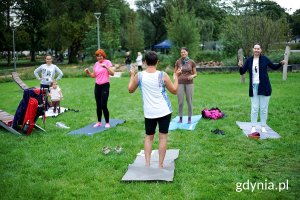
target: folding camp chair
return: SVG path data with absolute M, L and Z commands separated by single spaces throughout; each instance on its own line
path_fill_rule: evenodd
M 1 126 L 10 132 L 17 135 L 21 135 L 21 133 L 16 130 L 15 129 L 11 127 L 14 117 L 14 116 L 2 110 L 0 110 L 0 126 Z M 45 131 L 44 129 L 39 126 L 35 124 L 35 128 L 39 129 L 40 130 Z
M 4 128 L 12 133 L 19 135 L 20 135 L 20 133 L 11 127 L 11 126 L 14 116 L 2 110 L 0 110 L 0 125 Z

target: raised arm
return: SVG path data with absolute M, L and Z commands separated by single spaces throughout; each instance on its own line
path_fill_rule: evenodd
M 241 75 L 245 74 L 248 69 L 247 62 L 248 64 L 248 60 L 247 59 L 243 66 L 242 61 L 239 61 L 238 63 L 240 75 Z
M 181 69 L 179 69 L 174 73 L 173 78 L 174 76 L 174 83 L 172 83 L 172 81 L 170 79 L 169 75 L 166 73 L 165 72 L 163 78 L 167 89 L 173 94 L 177 94 L 178 88 L 178 77 L 181 73 Z
M 107 65 L 103 65 L 104 68 L 106 68 L 111 76 L 114 76 L 114 70 L 110 67 L 105 66 Z
M 85 73 L 92 78 L 95 78 L 96 76 L 94 73 L 90 72 L 88 68 L 87 68 L 83 71 L 87 72 Z
M 277 70 L 278 69 L 285 64 L 285 60 L 280 61 L 279 63 L 275 65 L 276 64 L 273 64 L 267 57 L 268 62 L 268 66 L 274 70 Z
M 138 74 L 135 74 L 133 70 L 130 70 L 130 80 L 128 85 L 128 89 L 129 93 L 134 93 L 138 86 Z

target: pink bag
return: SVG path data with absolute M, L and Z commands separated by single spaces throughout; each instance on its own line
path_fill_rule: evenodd
M 202 117 L 211 119 L 216 120 L 224 117 L 224 112 L 223 114 L 219 108 L 212 108 L 208 110 L 209 109 L 206 109 L 202 110 Z

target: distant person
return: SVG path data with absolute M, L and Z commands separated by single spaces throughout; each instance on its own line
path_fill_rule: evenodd
M 245 74 L 247 70 L 249 73 L 249 94 L 251 101 L 251 120 L 252 126 L 251 133 L 257 132 L 255 124 L 257 123 L 258 119 L 258 110 L 260 109 L 261 132 L 265 133 L 267 132 L 266 127 L 265 129 L 268 113 L 268 105 L 272 90 L 268 75 L 267 68 L 269 67 L 273 69 L 279 69 L 285 62 L 283 59 L 279 64 L 275 65 L 265 56 L 261 55 L 262 50 L 260 45 L 256 44 L 253 48 L 253 55 L 247 59 L 243 66 L 240 60 L 238 64 L 240 68 L 239 70 L 241 75 Z
M 78 59 L 83 63 L 85 56 L 86 55 L 82 52 L 79 52 L 78 55 Z
M 140 51 L 139 53 L 138 51 L 137 55 L 138 55 L 136 59 L 136 62 L 138 67 L 138 71 L 142 71 L 143 69 L 142 70 L 143 61 L 143 57 Z
M 40 80 L 40 87 L 49 89 L 51 84 L 55 80 L 57 81 L 61 79 L 63 75 L 63 73 L 56 65 L 52 64 L 52 56 L 48 54 L 45 58 L 46 64 L 42 64 L 41 66 L 34 70 L 34 74 L 37 79 Z M 58 73 L 58 74 L 57 78 L 55 78 L 56 73 Z M 41 77 L 39 74 L 41 71 Z
M 56 109 L 57 110 L 59 114 L 61 110 L 60 107 L 60 101 L 63 100 L 63 95 L 61 90 L 58 85 L 56 80 L 55 79 L 52 83 L 52 87 L 50 87 L 50 91 L 49 96 L 51 97 L 51 101 L 53 108 L 53 113 L 56 113 Z
M 105 123 L 105 128 L 110 128 L 109 117 L 109 111 L 107 105 L 108 100 L 109 96 L 110 83 L 109 79 L 110 75 L 114 76 L 114 72 L 112 68 L 112 64 L 111 61 L 106 59 L 106 54 L 104 50 L 102 49 L 98 49 L 95 53 L 97 61 L 94 65 L 93 70 L 91 73 L 87 67 L 84 71 L 91 77 L 96 79 L 94 94 L 95 94 L 96 105 L 96 109 L 98 121 L 94 124 L 95 129 L 97 127 L 102 126 L 101 119 L 102 121 L 102 112 L 103 112 L 106 124 Z
M 191 119 L 193 107 L 192 106 L 192 101 L 193 97 L 194 89 L 193 79 L 197 76 L 196 66 L 195 62 L 188 57 L 188 50 L 186 47 L 182 47 L 181 50 L 181 57 L 176 61 L 175 66 L 175 71 L 179 70 L 180 68 L 181 72 L 181 73 L 178 79 L 179 84 L 178 89 L 177 98 L 178 96 L 178 109 L 179 119 L 178 123 L 182 123 L 183 112 L 184 100 L 184 96 L 186 96 L 187 103 L 188 107 L 188 123 L 191 124 Z
M 177 70 L 174 74 L 174 85 L 167 74 L 161 71 L 158 71 L 156 68 L 158 61 L 158 57 L 155 51 L 151 51 L 146 53 L 145 58 L 147 66 L 146 70 L 135 74 L 133 68 L 130 72 L 130 80 L 128 85 L 128 89 L 129 93 L 134 93 L 139 85 L 142 95 L 144 115 L 145 121 L 145 131 L 146 135 L 145 138 L 144 147 L 146 166 L 149 168 L 152 149 L 152 142 L 154 138 L 155 130 L 158 123 L 159 129 L 159 168 L 163 168 L 163 162 L 165 157 L 167 146 L 167 136 L 172 112 L 171 103 L 168 97 L 167 93 L 166 88 L 173 94 L 177 94 L 178 84 L 178 75 L 180 74 L 180 70 Z
M 130 52 L 126 52 L 126 54 L 125 63 L 128 70 L 129 71 L 130 71 L 131 65 L 131 57 Z

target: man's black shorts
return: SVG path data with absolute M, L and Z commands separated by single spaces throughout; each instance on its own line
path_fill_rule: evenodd
M 170 122 L 171 118 L 171 113 L 167 115 L 159 118 L 149 119 L 150 118 L 145 118 L 145 127 L 146 133 L 147 135 L 151 135 L 155 134 L 155 130 L 158 123 L 159 127 L 159 132 L 165 134 L 169 133 L 168 132 Z

